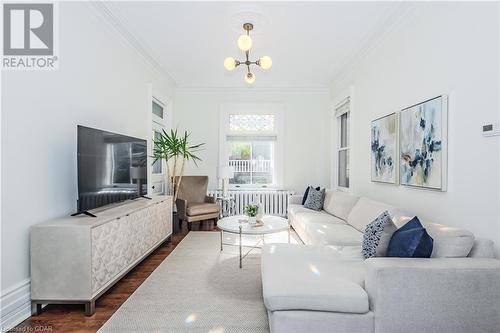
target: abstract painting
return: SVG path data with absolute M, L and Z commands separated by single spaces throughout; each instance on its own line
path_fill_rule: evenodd
M 380 182 L 396 184 L 397 178 L 397 117 L 396 112 L 372 121 L 371 128 L 371 180 L 375 182 Z
M 402 110 L 400 116 L 400 184 L 405 185 L 446 191 L 446 156 L 447 114 L 447 103 L 446 96 L 440 96 L 432 99 Z

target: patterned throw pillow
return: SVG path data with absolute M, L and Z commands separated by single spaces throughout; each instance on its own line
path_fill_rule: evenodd
M 318 211 L 322 209 L 323 207 L 325 196 L 325 189 L 319 190 L 319 191 L 312 187 L 309 187 L 308 197 L 307 198 L 304 204 L 304 207 Z
M 363 238 L 362 249 L 362 254 L 365 259 L 378 256 L 386 256 L 388 246 L 392 236 L 396 232 L 397 228 L 387 211 L 385 211 L 366 227 Z
M 309 192 L 309 188 L 314 186 L 308 186 L 304 193 L 304 195 L 302 201 L 302 205 L 304 205 L 306 200 L 307 200 L 308 194 Z M 319 185 L 318 187 L 314 188 L 319 191 L 320 189 Z

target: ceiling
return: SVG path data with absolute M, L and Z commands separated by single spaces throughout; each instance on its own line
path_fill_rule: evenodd
M 277 88 L 319 88 L 327 86 L 355 57 L 361 53 L 380 35 L 384 32 L 404 5 L 400 2 L 153 2 L 106 2 L 104 6 L 110 17 L 171 77 L 180 88 L 211 88 L 244 87 L 244 68 L 240 67 L 230 73 L 224 70 L 223 61 L 228 55 L 242 60 L 244 56 L 235 43 L 239 34 L 245 32 L 240 27 L 246 20 L 255 24 L 255 31 L 251 33 L 254 45 L 250 53 L 251 61 L 268 54 L 273 60 L 273 67 L 269 70 L 255 69 L 256 87 Z

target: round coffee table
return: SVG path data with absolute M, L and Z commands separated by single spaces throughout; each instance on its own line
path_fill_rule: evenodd
M 248 217 L 244 215 L 237 215 L 220 219 L 217 223 L 218 228 L 220 229 L 221 251 L 223 251 L 223 245 L 233 245 L 235 244 L 223 243 L 223 233 L 226 232 L 240 235 L 239 236 L 239 260 L 239 267 L 242 268 L 242 260 L 255 248 L 260 248 L 259 244 L 260 242 L 264 243 L 264 235 L 269 234 L 276 233 L 284 231 L 288 231 L 288 243 L 290 243 L 290 227 L 288 219 L 277 216 L 265 215 L 262 219 L 264 225 L 260 226 L 253 226 L 246 222 L 242 223 L 239 221 L 243 220 L 247 221 Z M 254 246 L 242 246 L 242 235 L 261 235 L 262 237 L 261 241 Z M 242 247 L 247 247 L 251 248 L 244 256 L 242 253 Z

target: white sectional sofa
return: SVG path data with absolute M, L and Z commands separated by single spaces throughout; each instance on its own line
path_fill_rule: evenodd
M 434 240 L 434 248 L 430 259 L 422 259 L 378 257 L 364 260 L 361 255 L 361 245 L 365 226 L 387 209 L 399 227 L 415 215 L 392 206 L 363 197 L 359 198 L 344 192 L 327 191 L 323 211 L 312 211 L 300 205 L 301 197 L 294 197 L 289 208 L 289 221 L 306 245 L 268 244 L 262 250 L 262 277 L 264 301 L 268 312 L 271 333 L 372 332 L 388 333 L 397 332 L 428 332 L 445 333 L 500 332 L 500 261 L 494 258 L 493 242 L 486 240 L 477 240 L 469 231 L 422 222 Z

